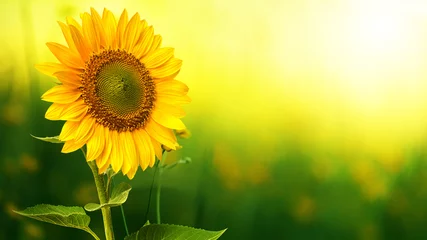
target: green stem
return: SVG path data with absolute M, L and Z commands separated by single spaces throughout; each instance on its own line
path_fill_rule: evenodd
M 129 236 L 129 231 L 127 226 L 127 222 L 125 216 L 123 205 L 120 205 L 122 216 L 123 220 L 126 233 L 126 236 Z
M 156 219 L 157 224 L 160 224 L 161 222 L 160 205 L 161 187 L 161 181 L 162 175 L 164 168 L 164 163 L 166 159 L 166 151 L 163 150 L 162 155 L 162 160 L 159 159 L 159 161 L 156 166 L 156 167 L 158 170 L 157 182 L 156 201 Z
M 155 167 L 152 181 L 149 192 L 149 196 L 148 201 L 147 208 L 145 216 L 145 222 L 149 221 L 148 220 L 148 217 L 149 211 L 151 204 L 151 200 L 152 192 L 154 185 L 155 180 L 157 171 L 158 169 L 158 165 L 159 161 L 156 162 L 156 167 Z
M 157 183 L 156 200 L 156 216 L 157 224 L 160 224 L 161 222 L 160 205 L 161 186 L 161 177 L 163 170 L 160 162 L 157 166 L 159 169 L 159 171 L 157 179 Z
M 87 228 L 83 229 L 94 237 L 94 239 L 99 240 L 101 239 L 88 227 Z
M 104 180 L 103 176 L 98 174 L 98 169 L 96 165 L 95 161 L 88 161 L 88 164 L 92 171 L 94 178 L 97 190 L 100 203 L 102 205 L 108 202 L 105 183 Z M 103 218 L 105 234 L 107 240 L 114 240 L 114 236 L 113 229 L 111 212 L 110 207 L 102 207 L 101 209 Z

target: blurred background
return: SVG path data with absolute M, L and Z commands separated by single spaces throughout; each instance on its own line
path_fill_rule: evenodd
M 40 100 L 41 94 L 54 85 L 54 79 L 37 72 L 33 67 L 36 63 L 56 61 L 44 43 L 52 41 L 66 44 L 56 21 L 65 21 L 66 15 L 79 19 L 79 14 L 93 7 L 101 13 L 105 6 L 118 16 L 125 7 L 132 16 L 136 11 L 163 36 L 163 46 L 175 47 L 175 56 L 184 60 L 178 79 L 188 84 L 193 102 L 185 108 L 188 115 L 183 119 L 193 136 L 180 141 L 184 148 L 167 156 L 168 163 L 187 156 L 193 160 L 191 164 L 179 166 L 164 173 L 161 204 L 162 222 L 192 226 L 212 230 L 228 229 L 222 239 L 427 239 L 427 18 L 427 3 L 423 0 L 280 0 L 246 1 L 210 0 L 105 1 L 81 0 L 65 1 L 0 1 L 0 239 L 92 239 L 89 234 L 75 229 L 63 228 L 19 217 L 11 211 L 42 203 L 82 206 L 97 199 L 93 179 L 81 153 L 61 154 L 61 145 L 37 141 L 29 136 L 56 136 L 64 123 L 43 119 L 49 104 Z M 135 231 L 143 225 L 154 171 L 140 171 L 130 183 L 133 188 L 124 207 L 130 231 Z M 116 239 L 123 239 L 125 233 L 118 208 L 113 208 Z M 93 230 L 102 236 L 101 213 L 90 213 Z M 147 217 L 155 222 L 155 212 L 152 204 Z M 115 181 L 129 181 L 119 175 Z

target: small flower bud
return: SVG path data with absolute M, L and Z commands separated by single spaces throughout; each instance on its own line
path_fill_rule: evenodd
M 175 130 L 176 133 L 178 137 L 185 139 L 187 139 L 191 137 L 191 133 L 188 129 L 184 129 L 182 130 Z

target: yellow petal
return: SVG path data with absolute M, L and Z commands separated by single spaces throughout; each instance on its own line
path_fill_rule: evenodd
M 84 38 L 88 40 L 89 46 L 92 51 L 93 52 L 98 53 L 99 51 L 100 45 L 100 41 L 98 33 L 93 24 L 92 19 L 89 13 L 83 13 L 82 16 L 82 26 L 83 34 Z
M 80 57 L 79 57 L 68 48 L 62 45 L 57 43 L 52 43 L 50 42 L 46 44 L 50 50 L 60 62 L 71 68 L 79 68 L 83 69 L 84 67 L 84 63 L 81 59 Z
M 45 114 L 45 118 L 49 120 L 60 120 L 61 116 L 62 113 L 64 109 L 64 105 L 55 103 L 53 103 L 47 110 Z
M 162 148 L 160 143 L 154 139 L 155 138 L 150 137 L 156 157 L 160 160 L 162 159 Z M 154 165 L 155 161 L 151 162 L 153 163 L 150 162 L 150 167 L 152 167 Z
M 146 28 L 148 26 L 146 20 L 142 20 L 140 21 L 142 29 L 142 30 Z
M 117 26 L 116 37 L 115 39 L 117 43 L 117 47 L 121 49 L 122 48 L 124 47 L 124 33 L 126 26 L 128 22 L 128 14 L 126 10 L 125 8 L 121 15 Z
M 156 104 L 156 109 L 165 113 L 170 114 L 178 118 L 181 118 L 185 116 L 186 114 L 184 110 L 178 105 L 173 105 L 166 102 L 161 101 L 157 101 Z
M 88 140 L 87 145 L 87 159 L 88 161 L 96 159 L 100 156 L 104 149 L 104 141 L 105 143 L 104 136 L 104 130 L 102 126 L 95 123 L 93 127 L 94 127 L 94 132 L 91 138 Z
M 75 101 L 81 96 L 81 92 L 77 89 L 73 89 L 68 87 L 66 87 L 63 85 L 57 85 L 52 88 L 42 95 L 42 100 L 49 102 L 54 102 L 58 103 L 63 104 L 71 103 Z
M 112 146 L 112 140 L 110 137 L 110 131 L 109 129 L 105 127 L 100 127 L 103 129 L 104 133 L 104 148 L 102 153 L 97 159 L 97 163 L 99 170 L 100 168 L 100 173 L 105 172 L 105 171 L 108 167 L 110 164 L 110 158 Z M 102 168 L 102 172 L 101 170 Z
M 176 72 L 175 74 L 162 78 L 153 78 L 154 83 L 157 84 L 161 82 L 175 80 L 175 78 L 179 72 Z
M 41 64 L 36 64 L 35 67 L 37 70 L 44 74 L 49 76 L 53 76 L 54 74 L 55 73 L 61 71 L 66 71 L 70 69 L 66 66 L 62 64 L 58 63 L 43 63 Z
M 136 155 L 135 142 L 132 136 L 132 133 L 128 131 L 124 132 L 122 132 L 119 134 L 121 138 L 121 142 L 124 150 L 124 157 L 122 170 L 123 174 L 127 174 L 131 168 L 135 168 L 135 166 L 138 166 Z
M 75 27 L 78 31 L 82 32 L 82 28 L 80 24 L 73 18 L 71 17 L 67 17 L 66 19 L 66 23 L 69 25 L 71 25 Z
M 109 166 L 109 161 L 108 164 L 104 165 L 100 167 L 98 167 L 98 174 L 102 174 L 105 173 Z
M 86 135 L 81 139 L 79 141 L 75 141 L 77 145 L 78 144 L 81 143 L 86 144 L 91 137 L 93 136 L 94 132 L 94 128 L 90 128 Z
M 141 62 L 148 68 L 155 68 L 160 66 L 173 57 L 174 53 L 174 49 L 172 48 L 160 48 L 149 54 L 148 53 L 145 57 L 141 58 Z
M 89 44 L 82 34 L 75 26 L 71 25 L 70 24 L 70 29 L 72 37 L 77 49 L 80 54 L 80 58 L 85 62 L 88 60 L 90 55 Z
M 104 26 L 105 34 L 106 45 L 108 46 L 112 46 L 112 49 L 116 49 L 117 47 L 114 40 L 116 38 L 116 34 L 117 22 L 112 12 L 104 8 L 102 20 L 103 26 Z
M 53 75 L 58 78 L 58 80 L 66 86 L 72 86 L 76 88 L 80 87 L 82 85 L 81 82 L 80 73 L 75 71 L 57 71 L 59 72 L 55 72 Z
M 84 102 L 84 101 L 80 99 L 73 103 L 64 105 L 64 109 L 62 113 L 61 114 L 60 120 L 64 120 L 79 121 L 86 115 L 88 108 L 88 107 Z
M 62 128 L 59 138 L 62 141 L 68 141 L 74 139 L 78 129 L 80 122 L 68 121 L 66 121 Z
M 177 95 L 173 93 L 158 93 L 157 96 L 157 101 L 161 102 L 165 102 L 171 104 L 176 104 L 178 105 L 187 104 L 191 102 L 191 98 L 189 96 L 185 95 Z
M 124 49 L 129 51 L 131 53 L 138 39 L 140 34 L 141 34 L 142 26 L 140 22 L 140 17 L 138 13 L 136 13 L 131 19 L 127 25 L 125 30 L 124 33 Z
M 78 101 L 68 104 L 63 104 L 53 103 L 48 109 L 45 115 L 45 118 L 51 120 L 61 120 L 80 121 L 86 114 L 87 110 L 87 106 L 83 104 L 82 103 L 83 100 L 78 100 Z
M 176 137 L 172 131 L 171 129 L 168 129 L 155 122 L 153 119 L 150 119 L 147 124 L 145 128 L 144 128 L 149 135 L 157 141 L 162 144 L 174 150 L 175 150 L 178 145 Z
M 93 25 L 97 33 L 99 40 L 100 47 L 105 47 L 106 45 L 105 34 L 106 36 L 105 32 L 101 17 L 97 11 L 93 8 L 91 6 L 91 14 Z
M 152 118 L 159 124 L 171 129 L 175 129 L 179 130 L 184 129 L 186 128 L 182 121 L 178 118 L 166 113 L 156 110 L 155 109 L 152 113 Z
M 64 143 L 64 144 L 61 152 L 64 153 L 68 153 L 73 152 L 83 147 L 84 143 L 78 143 L 73 140 L 71 140 Z
M 133 179 L 138 169 L 139 168 L 132 168 L 127 174 L 128 178 L 131 180 Z
M 154 35 L 152 43 L 147 54 L 152 52 L 156 50 L 160 47 L 162 41 L 162 37 L 159 35 Z
M 90 131 L 92 130 L 95 123 L 95 119 L 90 115 L 86 115 L 81 122 L 78 130 L 75 136 L 74 140 L 77 141 L 81 141 L 86 138 Z
M 119 133 L 117 131 L 113 130 L 114 131 L 110 131 L 110 137 L 112 146 L 111 149 L 110 160 L 112 168 L 114 172 L 117 172 L 121 170 L 123 163 L 123 154 L 119 137 Z
M 139 59 L 145 56 L 149 51 L 151 47 L 153 40 L 154 29 L 152 26 L 148 26 L 150 27 L 145 28 L 141 35 L 137 44 L 134 49 L 135 57 Z
M 163 65 L 159 67 L 151 69 L 149 69 L 150 75 L 155 78 L 163 78 L 174 74 L 178 72 L 180 69 L 182 65 L 182 60 L 176 58 L 172 58 Z
M 135 143 L 140 167 L 141 166 L 142 170 L 145 170 L 148 166 L 154 157 L 153 147 L 149 136 L 144 129 L 140 129 L 133 132 L 133 136 Z
M 139 167 L 138 156 L 136 155 L 135 161 L 130 170 L 127 174 L 128 178 L 131 180 L 133 179 Z M 137 155 L 137 152 L 136 153 Z
M 71 34 L 69 27 L 65 24 L 61 22 L 58 21 L 58 25 L 59 24 L 65 39 L 70 49 L 71 50 L 76 53 L 77 53 L 77 50 L 73 40 Z
M 187 85 L 177 80 L 166 80 L 168 81 L 163 81 L 156 83 L 156 91 L 160 93 L 175 93 L 179 95 L 184 95 L 188 93 L 189 89 Z

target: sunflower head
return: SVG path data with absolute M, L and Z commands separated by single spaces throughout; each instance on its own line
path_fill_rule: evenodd
M 179 146 L 173 130 L 184 130 L 185 126 L 180 119 L 186 115 L 181 106 L 191 101 L 187 95 L 188 87 L 183 83 L 175 79 L 181 67 L 182 61 L 174 57 L 174 48 L 161 47 L 162 36 L 154 34 L 153 26 L 148 26 L 146 20 L 141 20 L 138 12 L 129 19 L 125 9 L 118 20 L 109 10 L 104 9 L 102 16 L 92 8 L 90 12 L 81 14 L 81 23 L 71 18 L 67 18 L 66 23 L 58 22 L 66 41 L 66 45 L 50 42 L 46 44 L 60 63 L 44 63 L 35 66 L 42 72 L 58 79 L 61 83 L 47 91 L 41 98 L 52 103 L 44 116 L 50 120 L 66 120 L 59 137 L 64 143 L 62 152 L 67 153 L 72 152 L 86 145 L 87 149 L 86 161 L 96 161 L 100 173 L 105 171 L 110 165 L 115 172 L 121 171 L 132 180 L 139 166 L 144 170 L 155 163 L 155 157 L 161 160 L 162 146 L 175 151 Z

